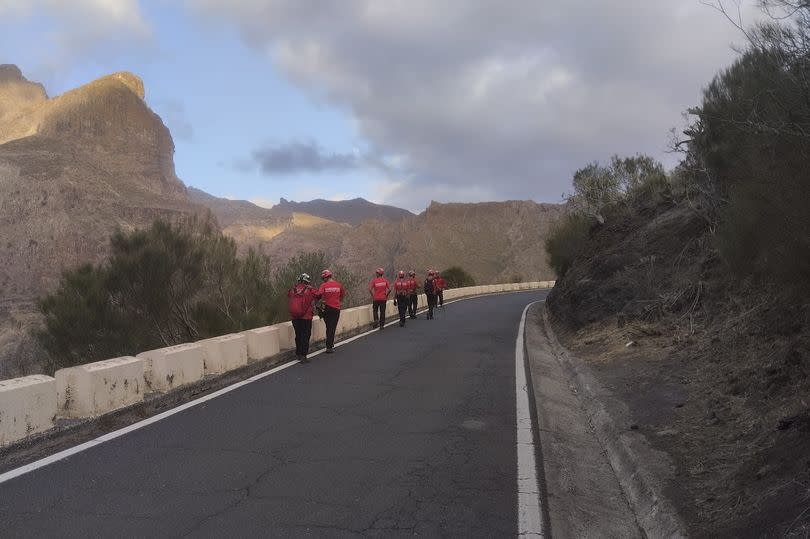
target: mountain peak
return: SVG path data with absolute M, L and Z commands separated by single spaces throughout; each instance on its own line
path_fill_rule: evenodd
M 25 80 L 19 67 L 13 64 L 0 64 L 0 82 L 4 82 L 9 80 L 16 81 L 23 81 Z
M 94 81 L 95 84 L 103 84 L 108 81 L 114 81 L 119 82 L 128 88 L 141 99 L 145 99 L 145 93 L 144 84 L 141 78 L 130 72 L 124 71 L 111 74 Z

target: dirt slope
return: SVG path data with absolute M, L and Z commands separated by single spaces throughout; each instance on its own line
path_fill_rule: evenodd
M 810 340 L 810 310 L 807 297 L 795 288 L 734 280 L 712 249 L 712 237 L 705 222 L 687 206 L 662 205 L 628 211 L 591 232 L 587 254 L 579 258 L 549 296 L 548 303 L 558 333 L 570 350 L 590 363 L 602 382 L 630 408 L 628 435 L 644 435 L 654 448 L 669 454 L 675 469 L 667 492 L 689 523 L 691 536 L 722 537 L 806 536 L 810 528 Z

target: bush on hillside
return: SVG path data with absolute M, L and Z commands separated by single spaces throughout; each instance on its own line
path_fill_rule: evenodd
M 758 275 L 766 279 L 786 283 L 810 283 L 810 183 L 806 159 L 810 152 L 810 86 L 807 76 L 810 71 L 810 56 L 794 49 L 789 36 L 810 40 L 810 30 L 802 27 L 791 28 L 766 25 L 757 30 L 758 42 L 729 68 L 718 75 L 704 92 L 702 105 L 692 111 L 696 119 L 686 133 L 691 136 L 685 161 L 716 207 L 717 248 L 730 270 L 741 275 Z
M 558 278 L 562 278 L 574 262 L 577 256 L 583 252 L 588 238 L 591 224 L 589 217 L 580 213 L 572 212 L 561 217 L 551 228 L 545 242 L 545 249 L 549 256 L 549 263 L 556 273 Z
M 669 182 L 662 164 L 651 157 L 639 154 L 631 157 L 612 156 L 610 164 L 604 166 L 596 161 L 575 172 L 572 181 L 575 192 L 566 198 L 573 212 L 587 216 L 601 224 L 605 222 L 606 211 L 618 205 L 638 203 L 661 196 L 669 197 Z
M 471 286 L 475 286 L 475 281 L 469 273 L 459 266 L 453 266 L 440 272 L 442 276 L 445 280 L 447 288 L 458 288 Z

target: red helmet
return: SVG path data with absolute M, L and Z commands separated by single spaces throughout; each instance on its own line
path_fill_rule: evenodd
M 384 273 L 384 269 L 381 267 L 380 267 L 376 269 L 376 273 L 378 276 L 382 276 Z
M 400 278 L 404 278 L 405 276 L 405 272 L 401 270 L 398 273 L 398 277 Z
M 409 270 L 408 275 L 411 277 L 415 277 L 416 273 L 414 270 Z
M 328 269 L 324 269 L 321 274 L 321 278 L 323 279 L 327 279 L 331 277 L 332 277 L 332 272 Z

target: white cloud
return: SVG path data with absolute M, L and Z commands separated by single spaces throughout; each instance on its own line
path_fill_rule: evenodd
M 325 99 L 351 112 L 361 134 L 384 155 L 396 155 L 399 170 L 390 178 L 394 186 L 373 196 L 410 207 L 422 206 L 432 199 L 530 198 L 552 201 L 568 188 L 571 172 L 594 159 L 607 159 L 611 154 L 645 152 L 663 158 L 669 127 L 679 124 L 681 111 L 699 102 L 701 88 L 735 56 L 729 45 L 742 38 L 726 20 L 696 0 L 628 2 L 624 0 L 572 0 L 550 4 L 533 0 L 442 0 L 187 0 L 187 5 L 210 18 L 239 26 L 247 42 L 267 53 L 283 72 L 318 99 Z M 744 4 L 744 13 L 751 21 L 754 7 Z
M 0 33 L 5 25 L 30 24 L 31 41 L 41 41 L 48 55 L 37 60 L 42 64 L 34 69 L 38 71 L 55 72 L 68 69 L 76 62 L 106 58 L 118 52 L 126 51 L 133 41 L 143 43 L 152 38 L 152 28 L 143 16 L 138 0 L 0 0 Z

